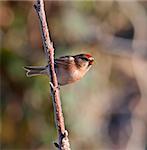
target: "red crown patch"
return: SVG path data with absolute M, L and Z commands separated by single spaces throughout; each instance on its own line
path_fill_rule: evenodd
M 93 57 L 89 54 L 85 54 L 85 56 L 88 58 Z

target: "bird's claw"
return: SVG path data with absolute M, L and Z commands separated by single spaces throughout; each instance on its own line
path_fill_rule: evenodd
M 55 92 L 57 89 L 60 90 L 60 87 L 59 86 L 55 87 L 52 82 L 49 82 L 51 87 Z

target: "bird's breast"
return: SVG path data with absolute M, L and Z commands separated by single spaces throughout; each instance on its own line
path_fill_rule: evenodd
M 81 79 L 84 74 L 80 72 L 78 71 L 80 70 L 74 69 L 69 70 L 62 68 L 58 68 L 58 70 L 56 70 L 58 81 L 58 82 L 60 85 L 64 85 L 69 84 Z

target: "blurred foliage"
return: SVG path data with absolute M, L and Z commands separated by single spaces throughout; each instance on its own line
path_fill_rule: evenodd
M 51 38 L 56 49 L 55 55 L 56 57 L 69 54 L 75 54 L 83 52 L 90 53 L 95 57 L 95 64 L 86 76 L 78 83 L 61 88 L 61 96 L 66 125 L 69 132 L 69 137 L 72 144 L 72 148 L 78 150 L 90 150 L 103 149 L 111 145 L 113 150 L 118 148 L 112 145 L 125 145 L 132 131 L 130 122 L 131 114 L 138 102 L 140 97 L 140 91 L 136 82 L 130 59 L 119 56 L 114 56 L 108 53 L 104 53 L 102 45 L 96 39 L 94 35 L 97 33 L 94 28 L 98 23 L 102 24 L 104 31 L 119 36 L 129 37 L 131 40 L 134 35 L 132 25 L 126 16 L 120 10 L 117 2 L 113 1 L 108 2 L 98 1 L 45 1 L 46 12 Z M 54 123 L 53 108 L 49 88 L 49 82 L 48 78 L 43 76 L 37 77 L 27 78 L 22 66 L 31 65 L 45 65 L 45 59 L 42 44 L 38 18 L 33 6 L 33 1 L 0 1 L 0 53 L 1 97 L 0 110 L 1 108 L 0 119 L 0 140 L 1 148 L 6 150 L 11 149 L 54 149 L 52 143 L 56 140 L 57 136 Z M 139 2 L 147 12 L 147 2 Z M 123 135 L 119 132 L 122 128 Z

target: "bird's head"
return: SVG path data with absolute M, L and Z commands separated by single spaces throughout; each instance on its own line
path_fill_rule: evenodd
M 94 58 L 89 54 L 78 54 L 80 55 L 75 55 L 74 58 L 75 58 L 75 62 L 77 66 L 78 67 L 82 69 L 86 69 L 87 67 L 87 69 L 91 67 L 91 66 L 94 62 Z

